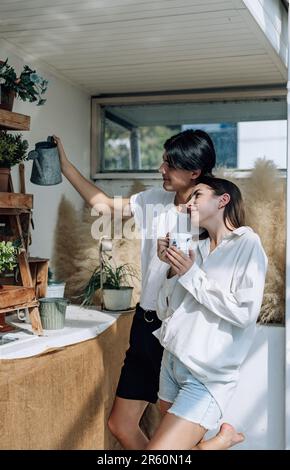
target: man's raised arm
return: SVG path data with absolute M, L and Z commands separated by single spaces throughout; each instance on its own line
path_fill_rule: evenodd
M 87 203 L 93 207 L 97 207 L 99 205 L 106 207 L 112 212 L 116 209 L 116 203 L 114 206 L 114 199 L 110 197 L 90 181 L 84 177 L 70 161 L 67 157 L 65 152 L 60 138 L 54 135 L 53 137 L 55 142 L 57 145 L 60 158 L 61 168 L 63 174 L 69 181 Z M 126 206 L 126 212 L 125 217 L 132 215 L 130 210 L 128 214 L 129 198 L 122 198 L 122 207 L 121 204 L 117 204 L 118 209 L 122 210 L 122 214 Z

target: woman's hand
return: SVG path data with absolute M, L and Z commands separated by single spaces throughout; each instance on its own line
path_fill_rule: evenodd
M 191 268 L 195 261 L 195 256 L 194 252 L 190 248 L 189 252 L 189 256 L 185 255 L 183 251 L 179 250 L 175 247 L 169 247 L 166 251 L 167 258 L 171 267 L 170 274 L 176 274 L 180 276 L 184 274 Z
M 157 241 L 157 253 L 158 257 L 161 261 L 166 263 L 169 264 L 169 260 L 166 253 L 167 249 L 169 246 L 169 232 L 168 234 L 167 232 L 166 237 L 160 238 Z

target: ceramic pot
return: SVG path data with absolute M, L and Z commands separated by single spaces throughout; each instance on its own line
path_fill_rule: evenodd
M 133 287 L 122 287 L 119 289 L 103 289 L 103 295 L 104 305 L 107 310 L 117 311 L 120 310 L 126 310 L 130 308 L 131 302 L 132 297 Z
M 0 108 L 8 111 L 12 111 L 14 102 L 15 94 L 15 92 L 14 91 L 9 89 L 2 85 L 1 86 L 1 93 Z
M 0 167 L 0 192 L 7 192 L 9 187 L 9 178 L 11 171 L 11 169 L 9 168 L 4 168 Z

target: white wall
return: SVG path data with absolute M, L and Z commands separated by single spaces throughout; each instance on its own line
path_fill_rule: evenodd
M 36 142 L 46 140 L 48 135 L 56 134 L 62 138 L 67 153 L 70 159 L 85 176 L 89 177 L 90 160 L 90 97 L 78 89 L 54 76 L 38 66 L 35 66 L 36 71 L 45 78 L 49 80 L 48 89 L 46 95 L 47 101 L 44 106 L 39 107 L 32 103 L 16 100 L 12 111 L 31 115 L 31 131 L 22 133 L 29 142 L 29 150 L 33 149 Z M 32 244 L 30 248 L 30 255 L 48 258 L 52 256 L 54 232 L 57 216 L 58 206 L 62 195 L 65 194 L 76 207 L 81 208 L 82 200 L 78 194 L 66 180 L 55 186 L 38 186 L 31 183 L 30 178 L 32 162 L 25 162 L 26 182 L 26 192 L 34 194 L 34 207 L 33 216 L 35 229 L 32 233 Z M 11 64 L 20 72 L 25 63 L 34 68 L 33 64 L 26 60 L 24 62 L 0 43 L 0 56 L 3 61 L 8 57 Z M 18 165 L 12 172 L 14 190 L 18 192 Z
M 242 444 L 235 446 L 233 450 L 277 450 L 285 448 L 285 435 L 284 431 L 285 415 L 285 383 L 284 364 L 285 330 L 284 326 L 263 326 L 259 325 L 257 331 L 256 338 L 248 356 L 241 369 L 240 381 L 235 394 L 225 414 L 224 421 L 232 424 L 240 431 L 245 433 L 246 439 Z M 215 434 L 213 430 L 208 436 Z

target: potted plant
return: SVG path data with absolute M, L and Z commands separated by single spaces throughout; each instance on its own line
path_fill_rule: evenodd
M 27 140 L 22 140 L 22 134 L 9 134 L 5 131 L 0 131 L 0 192 L 4 192 L 8 191 L 8 183 L 11 167 L 27 159 L 27 155 L 28 144 Z
M 128 309 L 130 307 L 133 289 L 133 287 L 129 285 L 129 278 L 139 278 L 136 270 L 131 264 L 127 263 L 117 266 L 114 263 L 109 261 L 113 258 L 109 257 L 104 261 L 103 274 L 103 287 L 102 292 L 105 309 L 115 311 Z M 82 296 L 82 305 L 92 305 L 96 291 L 101 288 L 101 271 L 99 265 L 93 273 L 85 287 Z
M 6 271 L 11 271 L 16 267 L 17 263 L 17 247 L 10 241 L 4 242 L 6 241 L 1 241 L 0 244 L 0 273 L 2 273 Z
M 36 100 L 38 106 L 43 105 L 46 101 L 43 96 L 47 89 L 48 81 L 44 79 L 27 65 L 24 65 L 23 70 L 18 77 L 14 68 L 8 64 L 8 57 L 5 62 L 0 61 L 0 77 L 1 95 L 0 108 L 6 109 L 12 112 L 14 97 L 18 97 L 23 101 L 35 102 Z

